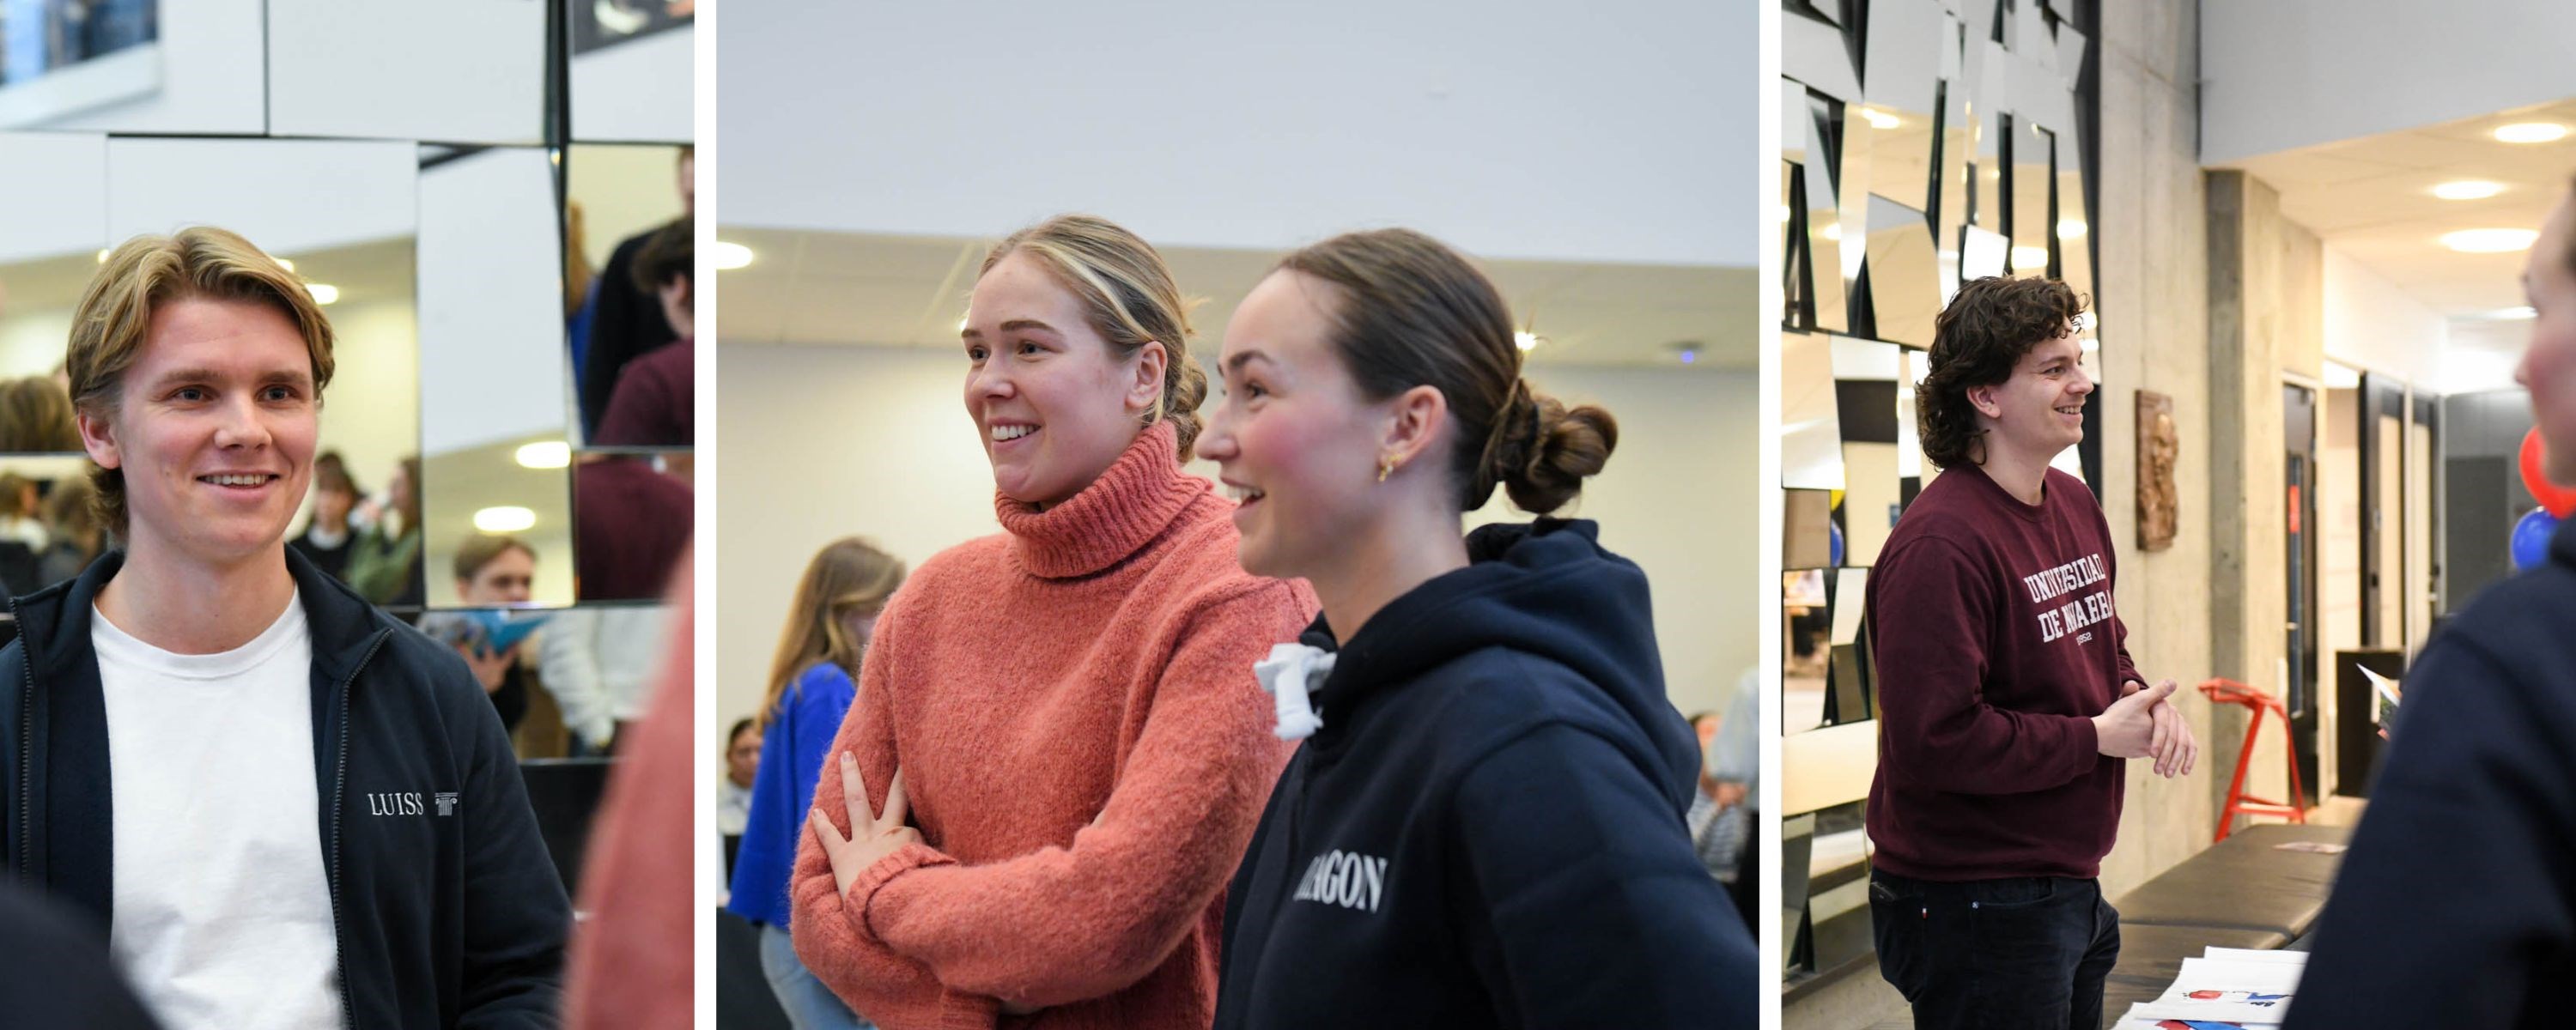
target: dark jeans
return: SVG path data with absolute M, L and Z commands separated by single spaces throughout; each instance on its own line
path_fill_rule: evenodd
M 2029 877 L 1949 883 L 1919 881 L 1873 869 L 1870 887 L 1871 911 L 1880 972 L 1911 1004 L 1915 1026 L 1924 1030 L 2100 1030 L 2104 983 L 2117 958 L 2120 941 L 2117 915 L 2092 879 Z

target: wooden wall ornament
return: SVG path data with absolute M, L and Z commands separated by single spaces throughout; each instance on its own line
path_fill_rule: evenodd
M 2139 389 L 2136 393 L 2138 473 L 2137 489 L 2139 549 L 2150 552 L 2171 548 L 2177 531 L 2178 505 L 2175 482 L 2175 470 L 2180 450 L 2172 397 L 2152 391 Z

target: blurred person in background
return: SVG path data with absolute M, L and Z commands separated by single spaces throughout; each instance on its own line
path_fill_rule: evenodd
M 628 363 L 678 339 L 658 295 L 638 284 L 634 269 L 641 250 L 665 226 L 660 225 L 620 242 L 600 271 L 578 381 L 578 401 L 585 440 L 595 440 L 616 385 Z M 694 148 L 683 146 L 680 151 L 676 170 L 682 222 L 694 217 Z
M 571 736 L 567 753 L 573 758 L 610 755 L 621 730 L 643 716 L 649 702 L 653 661 L 668 645 L 670 614 L 663 606 L 579 606 L 553 612 L 537 641 L 540 679 L 560 709 L 563 721 Z
M 806 969 L 794 952 L 790 932 L 789 879 L 817 784 L 826 770 L 829 749 L 856 697 L 856 680 L 880 614 L 905 577 L 905 565 L 861 537 L 846 537 L 825 546 L 811 560 L 800 579 L 770 668 L 769 683 L 758 715 L 762 743 L 740 860 L 731 871 L 729 910 L 753 924 L 759 934 L 761 966 L 780 1005 L 798 1030 L 868 1026 Z
M 724 774 L 718 784 L 717 826 L 724 843 L 725 873 L 728 879 L 732 876 L 741 840 L 748 821 L 753 786 L 762 747 L 762 737 L 756 719 L 744 718 L 736 721 L 724 739 Z
M 385 501 L 369 506 L 372 522 L 359 534 L 349 554 L 344 579 L 370 601 L 381 606 L 419 608 L 425 600 L 425 585 L 421 577 L 422 545 L 422 510 L 419 496 L 420 458 L 408 455 L 399 461 L 387 485 Z
M 15 473 L 0 473 L 0 592 L 13 594 L 33 591 L 44 584 L 43 559 L 51 545 L 51 536 L 39 515 L 41 500 L 40 488 L 37 480 Z
M 651 235 L 634 259 L 633 272 L 638 287 L 650 288 L 677 339 L 631 361 L 616 383 L 593 443 L 604 446 L 687 446 L 693 444 L 694 357 L 693 218 L 680 218 Z
M 348 471 L 344 459 L 337 451 L 328 451 L 315 458 L 313 512 L 304 532 L 290 541 L 289 545 L 327 574 L 345 580 L 354 532 L 352 516 L 363 493 Z
M 57 481 L 42 503 L 44 518 L 50 530 L 51 546 L 44 554 L 41 579 L 48 584 L 71 578 L 107 548 L 105 525 L 97 508 L 97 494 L 86 478 L 74 477 Z
M 32 376 L 0 382 L 0 453 L 47 453 L 76 452 L 81 450 L 71 400 L 61 385 L 49 376 Z
M 500 607 L 523 607 L 530 603 L 536 559 L 534 549 L 512 536 L 479 534 L 466 538 L 457 549 L 453 565 L 458 596 L 465 605 Z M 479 641 L 450 642 L 489 696 L 506 730 L 515 731 L 527 711 L 536 688 L 535 648 L 523 639 L 497 649 Z

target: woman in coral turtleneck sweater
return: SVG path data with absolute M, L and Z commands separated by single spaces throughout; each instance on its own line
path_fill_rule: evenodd
M 811 972 L 881 1027 L 1205 1028 L 1213 1018 L 1223 894 L 1291 746 L 1273 736 L 1273 706 L 1251 678 L 1252 664 L 1311 619 L 1318 604 L 1304 584 L 1254 577 L 1236 567 L 1232 505 L 1179 467 L 1191 451 L 1206 377 L 1187 357 L 1182 298 L 1157 253 L 1129 232 L 1096 218 L 1065 215 L 1012 235 L 987 254 L 964 326 L 965 401 L 994 468 L 1001 533 L 959 545 L 926 561 L 887 606 L 862 669 L 859 697 L 833 746 L 791 883 L 793 944 Z

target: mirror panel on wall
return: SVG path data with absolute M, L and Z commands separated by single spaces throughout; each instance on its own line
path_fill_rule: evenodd
M 494 599 L 460 595 L 456 559 L 478 536 L 509 535 L 535 551 L 536 577 L 526 597 L 509 601 L 557 607 L 572 602 L 572 533 L 566 469 L 571 461 L 563 414 L 568 384 L 561 342 L 563 257 L 557 232 L 553 164 L 547 152 L 536 148 L 497 148 L 452 155 L 433 155 L 419 167 L 420 213 L 422 521 L 428 600 L 431 605 L 493 603 Z
M 1782 332 L 1781 409 L 1782 484 L 1791 489 L 1838 490 L 1845 484 L 1840 451 L 1840 431 L 1834 379 L 1832 337 L 1818 334 Z
M 679 142 L 694 139 L 694 0 L 587 0 L 564 4 L 571 139 L 584 142 Z
M 348 3 L 343 0 L 265 0 L 268 133 L 279 136 L 399 139 L 467 143 L 536 145 L 545 142 L 546 90 L 546 5 L 541 3 L 417 4 Z

